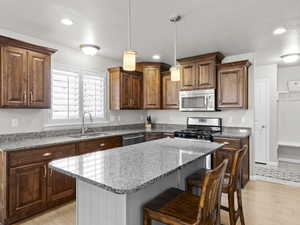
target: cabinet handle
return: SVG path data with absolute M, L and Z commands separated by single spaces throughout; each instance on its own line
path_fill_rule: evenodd
M 50 169 L 50 176 L 54 175 L 53 174 L 53 169 Z
M 47 174 L 47 168 L 45 164 L 44 166 L 44 178 L 46 178 Z
M 29 98 L 29 102 L 32 102 L 33 98 L 33 92 L 31 90 Z
M 27 102 L 27 94 L 25 90 L 24 93 L 24 102 Z
M 45 153 L 44 152 L 43 157 L 47 157 L 52 155 L 52 153 Z
M 100 146 L 100 147 L 104 147 L 105 145 L 105 143 L 101 143 Z

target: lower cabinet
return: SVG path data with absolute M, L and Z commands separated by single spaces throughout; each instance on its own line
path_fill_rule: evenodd
M 51 207 L 73 199 L 75 198 L 76 192 L 76 179 L 58 172 L 53 170 L 54 169 L 49 168 L 48 171 L 47 195 L 47 198 L 48 206 Z
M 12 221 L 20 219 L 36 213 L 43 210 L 47 207 L 47 187 L 46 183 L 47 173 L 47 164 L 43 162 L 39 163 L 36 163 L 9 169 L 9 182 L 8 186 L 9 190 L 9 217 L 13 217 Z
M 150 141 L 164 138 L 168 137 L 172 138 L 174 137 L 174 133 L 170 132 L 171 133 L 165 132 L 146 132 L 145 135 L 145 141 Z
M 8 152 L 3 152 L 0 156 L 0 180 L 1 186 L 0 191 L 0 224 L 6 225 L 11 224 L 31 216 L 52 207 L 56 206 L 74 199 L 76 195 L 76 183 L 75 179 L 71 177 L 58 172 L 48 167 L 49 162 L 53 160 L 106 149 L 122 146 L 122 139 L 119 135 L 118 137 L 101 138 L 74 144 L 59 145 L 38 149 L 23 150 Z

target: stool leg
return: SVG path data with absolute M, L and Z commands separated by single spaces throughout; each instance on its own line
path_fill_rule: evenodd
M 151 219 L 149 215 L 148 216 L 148 212 L 144 211 L 144 225 L 151 225 Z
M 235 225 L 236 220 L 235 219 L 235 209 L 234 196 L 234 192 L 232 193 L 233 192 L 229 192 L 228 195 L 228 199 L 229 213 L 230 221 L 230 225 Z
M 186 184 L 187 188 L 186 186 L 187 192 L 193 193 L 193 185 L 192 185 L 187 182 L 187 186 Z
M 242 199 L 241 193 L 241 189 L 238 189 L 237 192 L 238 204 L 238 208 L 240 217 L 241 225 L 245 225 L 245 221 L 243 212 Z

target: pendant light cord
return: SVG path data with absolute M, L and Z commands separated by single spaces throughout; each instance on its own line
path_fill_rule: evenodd
M 131 38 L 132 40 L 131 34 L 132 36 L 131 32 L 132 34 L 132 23 L 131 18 L 132 20 L 131 15 L 131 0 L 128 0 L 129 5 L 128 6 L 128 47 L 129 49 L 127 50 L 131 50 L 132 48 L 132 42 Z
M 174 29 L 174 65 L 176 68 L 177 62 L 177 21 L 175 21 L 174 24 L 175 28 Z

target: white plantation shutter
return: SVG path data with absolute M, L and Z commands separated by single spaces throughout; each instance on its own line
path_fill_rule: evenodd
M 90 112 L 94 118 L 104 118 L 104 100 L 105 92 L 104 94 L 105 89 L 104 84 L 104 77 L 95 76 L 98 74 L 90 74 L 88 75 L 83 75 L 83 111 Z
M 52 75 L 52 120 L 74 120 L 79 119 L 79 73 L 70 72 L 59 70 L 53 70 Z

